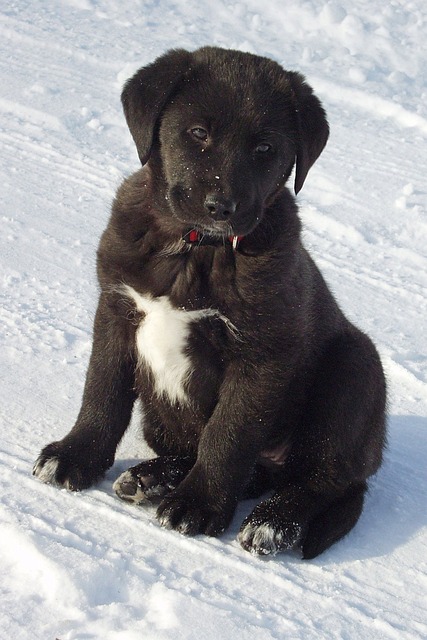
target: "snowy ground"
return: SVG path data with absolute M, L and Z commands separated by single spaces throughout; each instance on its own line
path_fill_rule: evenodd
M 427 385 L 426 362 L 427 272 L 427 88 L 427 13 L 424 0 L 331 0 L 247 1 L 212 0 L 3 0 L 0 10 L 0 216 L 1 339 L 0 550 L 0 639 L 22 640 L 125 640 L 380 639 L 413 640 L 427 637 Z M 296 554 L 285 554 L 264 562 L 245 553 L 234 540 L 239 524 L 252 505 L 242 503 L 229 531 L 219 539 L 188 539 L 159 527 L 152 512 L 127 506 L 113 496 L 111 481 L 145 451 L 131 430 L 121 446 L 116 463 L 100 486 L 78 495 L 43 485 L 31 476 L 31 466 L 42 445 L 67 433 L 78 411 L 91 342 L 91 327 L 96 303 L 95 252 L 98 238 L 107 220 L 110 202 L 121 179 L 139 166 L 118 99 L 123 81 L 135 70 L 172 46 L 192 48 L 210 43 L 271 56 L 289 68 L 303 71 L 328 110 L 332 138 L 299 195 L 306 240 L 347 314 L 376 340 L 388 375 L 390 394 L 390 435 L 385 465 L 372 483 L 363 517 L 348 537 L 313 562 L 302 562 Z

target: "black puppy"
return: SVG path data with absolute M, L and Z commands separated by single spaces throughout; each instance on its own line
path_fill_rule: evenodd
M 376 472 L 381 462 L 385 436 L 385 382 L 379 358 L 371 341 L 345 318 L 301 242 L 296 203 L 285 185 L 294 166 L 297 193 L 328 139 L 328 126 L 322 106 L 300 74 L 286 71 L 271 60 L 249 54 L 207 47 L 193 52 L 173 50 L 138 72 L 125 86 L 122 98 L 126 118 L 143 167 L 124 182 L 117 192 L 110 221 L 98 250 L 98 274 L 101 292 L 94 328 L 93 347 L 81 410 L 72 431 L 62 440 L 44 447 L 33 470 L 42 481 L 78 490 L 91 486 L 113 464 L 116 448 L 128 425 L 136 398 L 143 400 L 145 440 L 159 456 L 127 470 L 114 484 L 118 496 L 133 503 L 160 501 L 157 513 L 161 525 L 189 534 L 219 535 L 229 524 L 239 499 L 273 491 L 245 520 L 238 535 L 241 545 L 252 553 L 267 554 L 300 545 L 305 558 L 314 557 L 348 532 L 359 519 L 369 476 Z

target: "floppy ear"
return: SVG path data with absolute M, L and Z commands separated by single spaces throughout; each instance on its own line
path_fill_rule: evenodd
M 137 148 L 138 153 L 142 166 L 148 161 L 152 146 L 155 127 L 161 112 L 175 88 L 180 81 L 183 75 L 190 68 L 191 53 L 181 49 L 170 51 L 158 58 L 154 62 L 138 71 L 125 85 L 121 97 L 123 107 L 127 123 Z
M 289 72 L 291 86 L 294 94 L 298 126 L 298 140 L 296 158 L 296 171 L 294 189 L 296 194 L 301 190 L 308 172 L 311 167 L 319 156 L 326 144 L 329 134 L 329 127 L 327 121 L 325 112 L 319 100 L 313 93 L 312 89 L 305 81 L 305 77 L 296 72 Z

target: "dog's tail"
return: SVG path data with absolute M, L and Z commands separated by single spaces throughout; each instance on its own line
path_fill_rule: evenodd
M 365 493 L 368 485 L 364 482 L 352 486 L 348 488 L 344 495 L 330 503 L 326 508 L 311 521 L 306 535 L 302 545 L 303 559 L 312 559 L 321 553 L 348 533 L 354 526 L 360 517 L 363 507 Z

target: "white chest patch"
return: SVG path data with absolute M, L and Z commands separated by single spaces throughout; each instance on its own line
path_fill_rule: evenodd
M 138 311 L 144 315 L 136 331 L 136 345 L 138 356 L 138 366 L 147 366 L 152 374 L 156 393 L 160 396 L 165 395 L 172 402 L 188 403 L 186 384 L 192 372 L 192 362 L 186 351 L 191 325 L 205 317 L 217 317 L 226 323 L 230 330 L 235 331 L 232 324 L 215 309 L 207 309 L 188 311 L 173 307 L 168 297 L 164 296 L 156 298 L 141 295 L 128 285 L 124 285 L 122 289 L 126 296 L 132 299 Z

